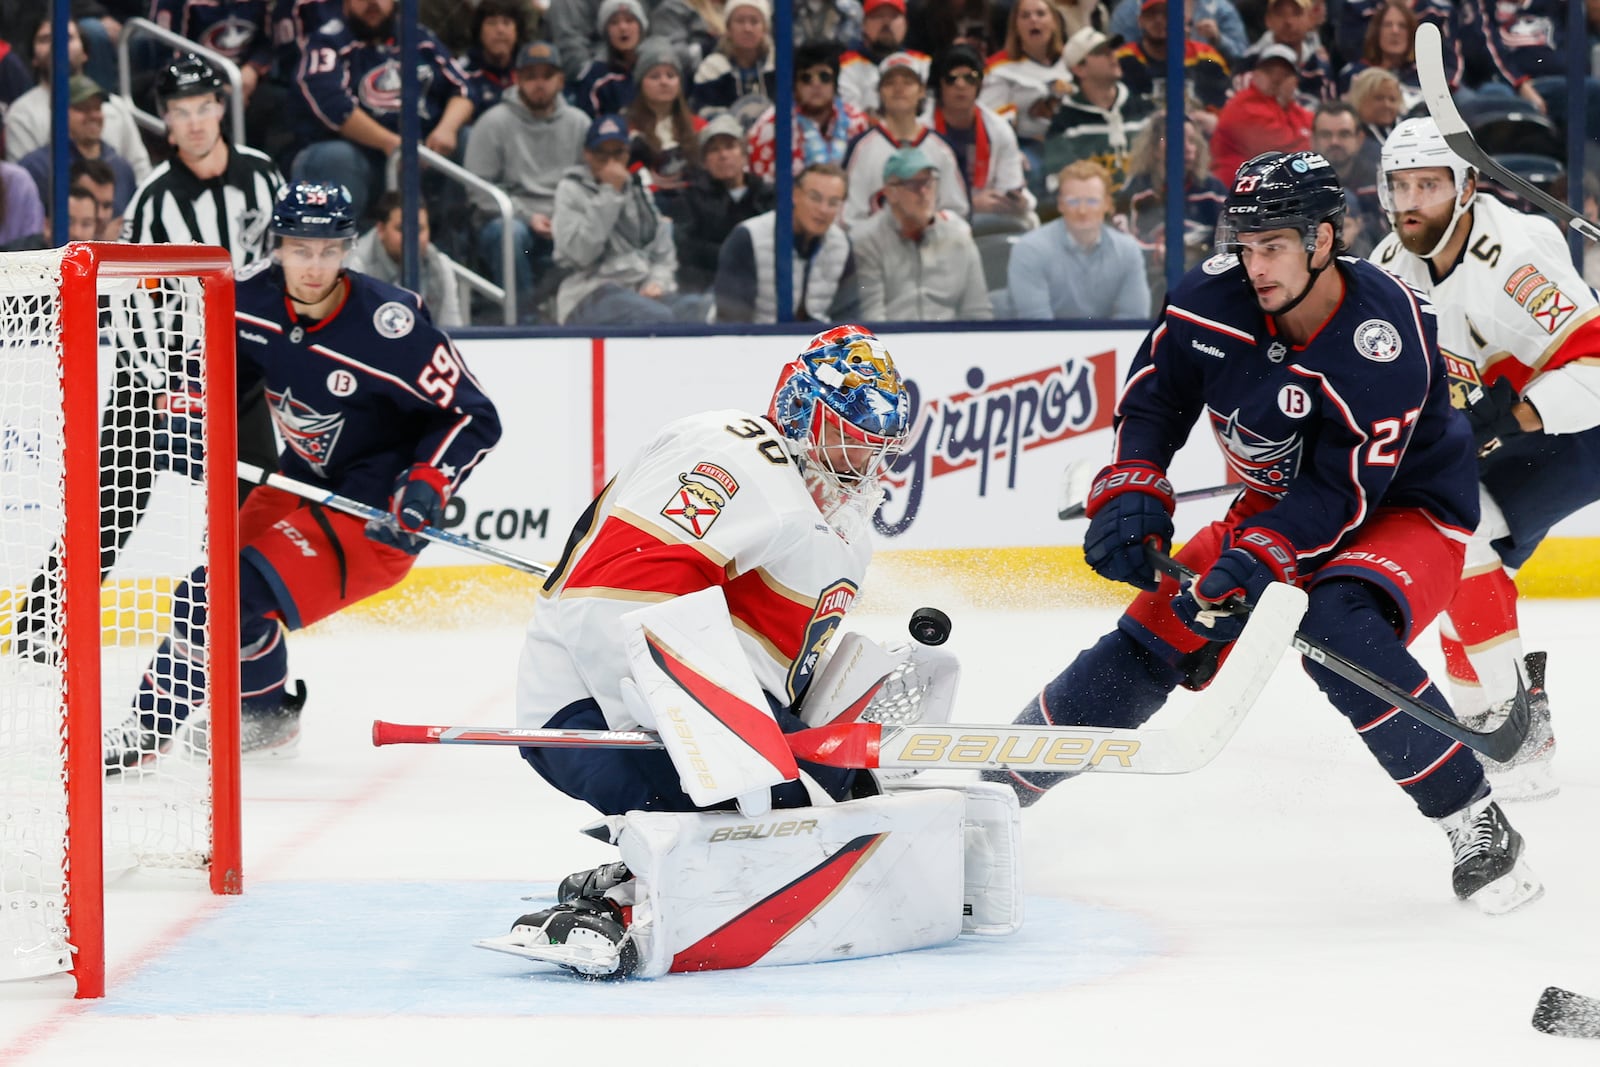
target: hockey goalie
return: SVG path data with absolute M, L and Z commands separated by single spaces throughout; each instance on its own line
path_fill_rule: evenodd
M 960 788 L 886 786 L 871 773 L 797 762 L 784 734 L 840 721 L 947 721 L 958 675 L 953 655 L 921 645 L 890 651 L 855 634 L 834 640 L 871 559 L 870 518 L 881 496 L 879 481 L 905 442 L 912 421 L 910 396 L 883 342 L 860 326 L 841 326 L 818 335 L 783 371 L 765 417 L 737 410 L 713 411 L 672 422 L 618 473 L 580 519 L 536 606 L 519 667 L 518 720 L 520 727 L 657 731 L 665 750 L 522 748 L 522 756 L 547 782 L 608 816 L 587 831 L 618 846 L 620 860 L 564 879 L 555 906 L 518 918 L 509 933 L 478 945 L 561 966 L 587 978 L 611 978 L 864 957 L 940 945 L 966 932 L 1008 933 L 1020 926 L 1017 801 L 1009 788 L 976 783 Z

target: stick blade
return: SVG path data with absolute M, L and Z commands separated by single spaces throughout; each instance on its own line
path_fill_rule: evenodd
M 1540 1032 L 1557 1036 L 1600 1039 L 1600 1000 L 1580 995 L 1554 986 L 1544 989 L 1532 1017 L 1532 1026 Z
M 1085 517 L 1087 499 L 1096 469 L 1090 460 L 1078 459 L 1069 463 L 1063 471 L 1061 483 L 1061 494 L 1058 509 L 1058 518 L 1064 521 Z

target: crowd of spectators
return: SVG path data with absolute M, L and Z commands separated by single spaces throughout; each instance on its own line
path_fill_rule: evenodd
M 1568 91 L 1565 5 L 1554 0 L 1184 0 L 1184 188 L 1166 189 L 1168 0 L 794 0 L 793 113 L 777 114 L 772 0 L 423 0 L 418 73 L 422 143 L 507 194 L 515 210 L 508 229 L 489 194 L 424 170 L 420 289 L 441 324 L 499 321 L 494 309 L 457 283 L 463 267 L 516 291 L 524 323 L 776 322 L 776 123 L 789 122 L 793 184 L 793 319 L 908 321 L 1145 318 L 1160 304 L 1165 287 L 1167 202 L 1181 198 L 1186 266 L 1208 255 L 1218 209 L 1237 164 L 1261 151 L 1316 148 L 1336 167 L 1349 192 L 1345 245 L 1369 250 L 1388 228 L 1376 196 L 1379 149 L 1390 128 L 1421 104 L 1413 38 L 1422 22 L 1439 26 L 1458 103 L 1537 115 L 1560 132 Z M 351 262 L 385 279 L 398 279 L 403 221 L 391 164 L 402 134 L 395 0 L 73 0 L 68 85 L 69 233 L 114 240 L 136 192 L 174 153 L 176 135 L 139 130 L 135 110 L 164 115 L 155 84 L 177 53 L 147 36 L 133 42 L 132 99 L 118 93 L 116 46 L 128 18 L 146 17 L 239 65 L 247 141 L 285 175 L 343 182 L 371 220 Z M 0 107 L 4 107 L 4 161 L 0 166 L 0 249 L 42 246 L 51 185 L 49 5 L 6 5 L 0 16 Z M 1586 134 L 1600 135 L 1600 82 L 1584 80 Z M 1600 0 L 1588 2 L 1592 38 L 1600 24 Z M 501 247 L 510 240 L 514 273 L 505 277 Z

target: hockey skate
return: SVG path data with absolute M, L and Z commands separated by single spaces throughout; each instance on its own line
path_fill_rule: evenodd
M 1458 899 L 1472 902 L 1484 913 L 1494 915 L 1505 914 L 1540 897 L 1544 891 L 1542 883 L 1522 859 L 1523 837 L 1509 824 L 1500 808 L 1484 791 L 1483 795 L 1456 812 L 1435 820 L 1449 836 L 1453 852 L 1452 887 Z
M 1506 763 L 1479 757 L 1498 800 L 1517 801 L 1542 799 L 1557 795 L 1560 786 L 1553 773 L 1553 757 L 1556 747 L 1545 680 L 1547 653 L 1534 651 L 1523 657 L 1530 715 L 1529 731 L 1521 747 Z M 1463 717 L 1464 724 L 1475 730 L 1489 729 L 1499 724 L 1511 710 L 1508 702 L 1488 711 Z
M 115 776 L 153 762 L 170 747 L 172 738 L 144 727 L 138 714 L 133 714 L 121 724 L 103 732 L 104 772 L 109 776 Z
M 632 875 L 625 863 L 618 861 L 566 876 L 558 886 L 557 897 L 559 903 L 564 904 L 580 898 L 600 899 L 607 891 L 631 879 Z
M 240 749 L 242 757 L 250 759 L 280 759 L 293 758 L 297 753 L 300 734 L 300 717 L 306 698 L 306 690 L 303 682 L 297 681 L 292 693 L 286 685 L 284 696 L 278 703 L 265 705 L 248 702 L 241 708 L 240 723 Z
M 605 899 L 581 897 L 545 910 L 519 917 L 507 935 L 475 941 L 476 946 L 542 962 L 553 963 L 587 980 L 613 980 L 627 977 L 637 970 L 639 963 L 637 948 L 626 930 L 620 908 Z

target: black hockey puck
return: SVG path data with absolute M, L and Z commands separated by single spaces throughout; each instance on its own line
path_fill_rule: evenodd
M 909 623 L 909 633 L 919 643 L 929 646 L 941 645 L 949 638 L 951 630 L 951 620 L 943 611 L 932 607 L 921 607 L 912 613 Z

